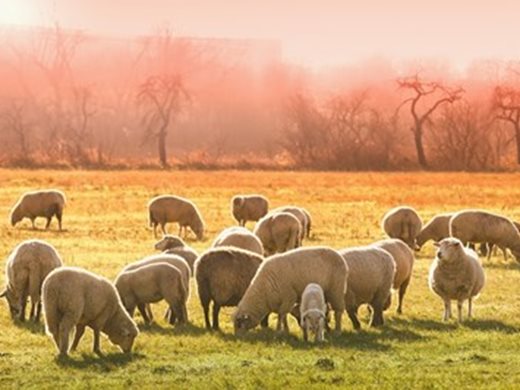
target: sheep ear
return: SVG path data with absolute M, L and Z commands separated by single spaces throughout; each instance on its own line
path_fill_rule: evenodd
M 440 243 L 436 241 L 432 244 L 436 247 L 440 247 Z

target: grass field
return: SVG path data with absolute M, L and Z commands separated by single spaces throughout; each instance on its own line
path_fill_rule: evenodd
M 348 319 L 344 317 L 344 333 L 319 346 L 305 344 L 295 322 L 291 320 L 291 336 L 281 337 L 272 330 L 255 330 L 240 340 L 234 337 L 230 320 L 231 308 L 221 314 L 222 333 L 210 333 L 203 329 L 202 311 L 194 288 L 189 302 L 190 326 L 173 329 L 160 318 L 157 324 L 142 328 L 133 353 L 129 358 L 103 338 L 102 347 L 107 356 L 100 359 L 91 352 L 91 332 L 87 332 L 78 350 L 69 361 L 58 361 L 53 343 L 44 333 L 43 325 L 14 325 L 10 319 L 5 301 L 0 306 L 0 388 L 75 388 L 110 386 L 114 388 L 278 388 L 282 387 L 431 388 L 512 388 L 520 386 L 520 265 L 511 260 L 505 262 L 500 255 L 485 264 L 487 284 L 475 307 L 475 319 L 461 324 L 441 322 L 442 302 L 427 288 L 427 271 L 434 253 L 431 242 L 418 254 L 412 282 L 405 300 L 404 315 L 396 316 L 393 304 L 384 329 L 354 332 Z M 171 193 L 188 197 L 197 203 L 208 226 L 204 242 L 189 242 L 199 251 L 205 250 L 220 230 L 233 223 L 229 210 L 229 199 L 236 193 L 261 192 L 270 198 L 272 207 L 292 203 L 306 207 L 314 217 L 313 236 L 304 245 L 326 245 L 336 248 L 368 243 L 383 237 L 378 221 L 389 207 L 406 203 L 417 208 L 424 220 L 439 212 L 471 207 L 487 208 L 520 220 L 520 174 L 354 173 L 228 172 L 90 172 L 0 171 L 0 232 L 0 266 L 4 269 L 6 256 L 18 242 L 31 238 L 45 239 L 57 247 L 66 264 L 84 267 L 113 279 L 125 264 L 152 253 L 154 240 L 147 226 L 146 204 L 149 198 L 158 194 Z M 51 231 L 32 231 L 28 221 L 13 230 L 7 220 L 10 207 L 23 191 L 46 187 L 60 188 L 67 193 L 68 201 L 64 219 L 65 232 L 59 234 L 54 223 Z M 0 286 L 5 282 L 2 272 Z

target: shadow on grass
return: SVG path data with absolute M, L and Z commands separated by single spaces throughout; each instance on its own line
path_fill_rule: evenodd
M 460 327 L 464 327 L 478 331 L 496 331 L 507 334 L 520 332 L 520 328 L 510 325 L 500 321 L 492 320 L 478 319 L 466 320 L 459 324 L 453 319 L 448 322 L 414 318 L 407 319 L 393 318 L 388 322 L 391 324 L 428 331 L 443 332 L 450 332 Z
M 492 320 L 486 320 L 472 319 L 474 320 L 464 321 L 461 325 L 470 329 L 474 330 L 487 332 L 488 331 L 495 331 L 507 334 L 517 333 L 520 332 L 520 328 L 510 325 L 504 323 L 500 321 Z
M 144 358 L 145 355 L 138 353 L 132 353 L 128 354 L 122 353 L 111 353 L 101 356 L 101 357 L 94 354 L 89 354 L 83 353 L 81 355 L 81 359 L 77 359 L 73 356 L 63 357 L 58 356 L 54 359 L 59 366 L 80 369 L 95 369 L 106 372 L 110 371 L 116 368 L 124 367 L 130 363 Z
M 489 261 L 484 260 L 483 263 L 484 268 L 490 269 L 507 270 L 520 270 L 520 263 L 515 261 L 516 260 L 502 261 L 494 261 L 492 260 L 488 262 Z
M 60 230 L 56 228 L 52 228 L 52 226 L 48 229 L 43 228 L 39 227 L 34 228 L 25 226 L 24 227 L 20 227 L 16 229 L 21 231 L 28 232 L 39 232 L 44 233 L 59 234 L 68 233 L 69 231 L 68 229 L 64 229 Z
M 35 322 L 31 320 L 19 321 L 21 320 L 17 320 L 13 323 L 19 328 L 21 328 L 29 331 L 34 334 L 44 334 L 45 332 L 45 327 L 44 323 L 40 320 L 40 322 Z
M 160 325 L 154 322 L 150 323 L 152 324 L 147 325 L 143 324 L 139 326 L 140 331 L 144 333 L 167 335 L 186 336 L 201 336 L 208 333 L 205 328 L 198 327 L 190 323 L 181 325 L 172 326 L 166 323 L 164 325 Z

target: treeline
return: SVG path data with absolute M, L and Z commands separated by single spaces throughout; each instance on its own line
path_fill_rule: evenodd
M 66 31 L 56 24 L 48 28 L 0 31 L 0 163 L 5 166 L 106 168 L 113 167 L 144 168 L 150 167 L 272 169 L 377 170 L 419 169 L 462 170 L 491 170 L 514 169 L 520 164 L 520 64 L 513 62 L 483 61 L 474 63 L 462 75 L 436 63 L 395 66 L 386 60 L 374 59 L 359 65 L 317 72 L 285 62 L 277 42 L 178 38 L 166 27 L 151 36 L 128 39 L 113 39 L 89 35 L 79 31 Z

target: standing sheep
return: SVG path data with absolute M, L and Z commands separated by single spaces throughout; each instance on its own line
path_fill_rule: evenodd
M 212 245 L 212 247 L 230 246 L 239 248 L 251 251 L 263 256 L 264 250 L 262 243 L 258 237 L 245 228 L 241 227 L 231 227 L 222 231 L 215 240 Z
M 75 334 L 71 349 L 75 350 L 87 326 L 93 329 L 94 333 L 93 351 L 101 356 L 100 343 L 100 332 L 105 333 L 113 344 L 118 345 L 124 353 L 129 353 L 138 334 L 137 326 L 126 311 L 113 284 L 107 279 L 82 269 L 73 267 L 60 267 L 49 274 L 43 284 L 43 306 L 45 314 L 47 333 L 52 336 L 61 356 L 69 355 L 69 339 L 72 328 L 76 328 Z
M 29 240 L 21 243 L 14 249 L 7 260 L 6 269 L 6 278 L 7 284 L 6 288 L 0 295 L 6 298 L 10 309 L 11 315 L 13 319 L 25 320 L 25 312 L 28 296 L 31 300 L 30 320 L 39 321 L 41 310 L 41 291 L 43 282 L 46 276 L 54 269 L 62 266 L 62 261 L 55 248 L 51 245 L 45 242 L 37 240 Z
M 278 313 L 277 331 L 288 330 L 286 316 L 301 297 L 306 286 L 310 283 L 316 283 L 321 286 L 324 292 L 326 302 L 330 304 L 335 314 L 335 328 L 337 332 L 341 332 L 341 320 L 345 304 L 344 296 L 347 286 L 348 268 L 345 262 L 338 252 L 332 249 L 324 247 L 307 247 L 290 251 L 286 253 L 273 256 L 263 262 L 238 305 L 234 318 L 235 333 L 239 333 L 254 327 L 271 312 Z
M 144 309 L 145 305 L 157 302 L 164 299 L 169 304 L 169 322 L 173 325 L 177 319 L 180 324 L 186 323 L 188 317 L 187 313 L 186 304 L 188 297 L 188 288 L 185 283 L 185 280 L 180 270 L 169 263 L 161 262 L 163 263 L 153 263 L 136 268 L 132 270 L 125 270 L 118 275 L 115 281 L 115 284 L 124 306 L 132 318 L 132 316 L 137 306 L 146 324 L 152 322 Z
M 510 249 L 517 261 L 520 261 L 520 234 L 517 228 L 511 220 L 503 216 L 482 210 L 463 210 L 453 215 L 450 221 L 450 235 L 460 240 L 465 245 L 468 243 L 488 243 L 492 245 L 496 245 L 503 249 Z M 491 256 L 491 251 L 488 251 L 488 261 Z
M 421 249 L 424 244 L 430 240 L 437 242 L 441 240 L 450 236 L 449 229 L 449 222 L 454 213 L 444 213 L 436 215 L 425 225 L 417 236 L 416 241 L 418 249 Z
M 150 227 L 153 227 L 155 237 L 157 237 L 157 226 L 160 225 L 163 234 L 167 235 L 165 227 L 168 222 L 175 222 L 179 224 L 179 237 L 184 227 L 185 237 L 188 235 L 188 227 L 194 232 L 198 240 L 202 240 L 204 233 L 204 223 L 200 213 L 194 203 L 187 199 L 171 195 L 164 195 L 152 199 L 148 204 L 149 212 L 149 219 Z
M 412 250 L 416 249 L 416 236 L 420 233 L 422 226 L 422 222 L 416 211 L 413 208 L 405 206 L 401 206 L 392 209 L 387 212 L 383 218 L 382 225 L 384 232 L 391 238 L 397 238 L 407 243 Z
M 232 198 L 231 203 L 232 215 L 239 224 L 240 226 L 244 226 L 248 221 L 252 221 L 256 222 L 267 214 L 269 207 L 269 202 L 263 195 L 237 195 Z
M 164 235 L 162 239 L 154 244 L 154 248 L 166 254 L 172 254 L 177 255 L 183 258 L 188 263 L 192 276 L 194 273 L 194 264 L 199 255 L 194 249 L 184 243 L 182 239 L 176 236 L 170 235 Z
M 297 218 L 300 223 L 301 227 L 300 236 L 300 242 L 304 238 L 310 236 L 310 225 L 311 223 L 310 218 L 310 214 L 304 209 L 299 207 L 293 206 L 285 206 L 272 210 L 270 214 L 283 213 L 287 213 L 291 214 Z
M 55 190 L 43 190 L 41 191 L 27 192 L 17 201 L 12 210 L 10 216 L 11 224 L 13 227 L 24 218 L 29 218 L 32 224 L 32 228 L 36 229 L 35 221 L 37 217 L 43 217 L 47 219 L 45 229 L 49 228 L 52 219 L 55 215 L 58 222 L 60 231 L 62 231 L 62 221 L 63 211 L 66 201 L 65 195 L 61 191 Z
M 195 262 L 195 278 L 197 282 L 199 298 L 203 308 L 206 328 L 209 329 L 219 330 L 219 312 L 221 307 L 228 306 L 235 306 L 239 303 L 263 260 L 261 256 L 255 253 L 232 247 L 219 247 L 208 250 Z M 209 308 L 212 301 L 213 303 L 213 326 L 211 324 L 209 316 Z
M 264 248 L 265 255 L 268 256 L 278 252 L 284 252 L 291 249 L 298 248 L 301 244 L 301 225 L 297 218 L 292 214 L 283 212 L 267 215 L 257 222 L 253 233 L 261 240 Z
M 387 309 L 391 303 L 391 290 L 394 278 L 396 265 L 393 258 L 387 251 L 373 246 L 366 246 L 341 250 L 340 252 L 347 264 L 349 270 L 347 286 L 347 291 L 345 297 L 346 310 L 353 325 L 354 329 L 359 330 L 361 325 L 357 317 L 358 308 L 363 304 L 368 304 L 372 309 L 372 317 L 370 322 L 370 326 L 382 326 L 384 323 L 383 311 Z
M 413 267 L 415 259 L 414 254 L 408 246 L 402 241 L 398 239 L 386 239 L 374 243 L 375 246 L 387 251 L 393 257 L 396 266 L 396 270 L 393 282 L 393 289 L 398 291 L 398 302 L 397 313 L 402 314 L 402 304 L 404 297 L 412 276 Z
M 462 306 L 464 301 L 468 299 L 468 318 L 472 317 L 472 300 L 479 294 L 483 287 L 485 282 L 485 277 L 483 268 L 479 261 L 478 257 L 474 251 L 468 248 L 464 248 L 460 240 L 453 238 L 446 238 L 438 244 L 439 248 L 435 259 L 430 268 L 429 277 L 429 283 L 431 290 L 441 297 L 444 302 L 444 314 L 443 318 L 446 322 L 451 316 L 451 300 L 457 300 L 458 316 L 458 321 L 462 322 Z
M 327 315 L 326 317 L 327 310 L 327 306 L 324 295 L 323 290 L 320 285 L 313 283 L 309 283 L 302 294 L 300 308 L 300 324 L 303 330 L 304 340 L 307 341 L 309 332 L 314 333 L 316 342 L 320 342 L 323 341 L 324 332 L 326 325 Z

